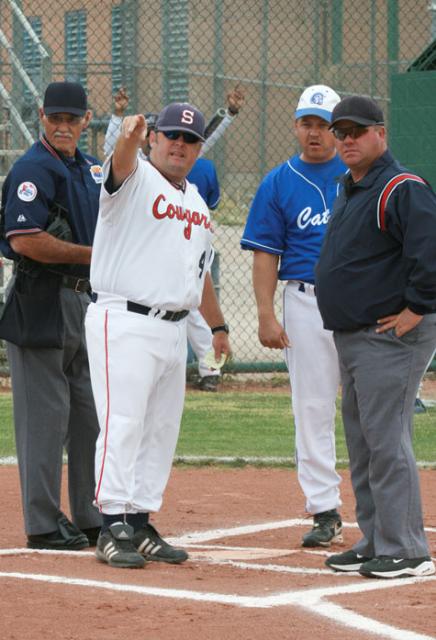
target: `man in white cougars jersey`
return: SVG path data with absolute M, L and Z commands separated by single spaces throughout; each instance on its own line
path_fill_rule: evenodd
M 114 153 L 104 164 L 104 178 L 91 264 L 91 278 L 94 300 L 87 313 L 86 326 L 92 384 L 100 426 L 96 455 L 96 504 L 104 517 L 96 552 L 97 558 L 115 567 L 141 568 L 147 559 L 179 564 L 188 558 L 187 552 L 169 545 L 149 522 L 149 513 L 159 510 L 173 460 L 184 402 L 186 355 L 186 317 L 191 309 L 199 308 L 211 328 L 216 359 L 230 353 L 227 327 L 217 301 L 208 268 L 213 257 L 211 224 L 208 208 L 196 189 L 185 178 L 198 156 L 204 136 L 204 117 L 196 108 L 186 103 L 172 103 L 162 110 L 150 138 L 151 151 L 149 161 L 138 158 L 138 150 L 148 131 L 143 114 L 126 117 Z

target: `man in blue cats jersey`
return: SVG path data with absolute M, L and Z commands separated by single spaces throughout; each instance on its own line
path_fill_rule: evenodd
M 313 528 L 303 536 L 302 545 L 306 547 L 329 546 L 333 543 L 342 541 L 342 524 L 338 509 L 341 505 L 339 490 L 340 477 L 335 470 L 335 403 L 339 381 L 338 360 L 331 332 L 324 330 L 316 299 L 314 271 L 334 201 L 339 189 L 339 178 L 347 168 L 336 154 L 334 138 L 329 129 L 332 110 L 341 98 L 330 88 L 323 85 L 309 86 L 302 94 L 295 113 L 295 134 L 302 151 L 272 170 L 261 182 L 250 209 L 241 244 L 242 248 L 253 251 L 253 285 L 258 309 L 260 342 L 266 347 L 283 349 L 290 376 L 296 436 L 296 457 L 299 482 L 306 499 L 306 511 L 313 515 Z M 286 281 L 283 297 L 283 325 L 275 318 L 274 297 L 278 279 Z

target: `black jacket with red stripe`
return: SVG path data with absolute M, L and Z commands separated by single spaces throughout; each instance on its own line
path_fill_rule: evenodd
M 316 289 L 319 308 L 326 328 L 332 330 L 354 330 L 376 324 L 378 319 L 399 312 L 406 307 L 421 315 L 436 312 L 436 196 L 425 180 L 407 171 L 386 151 L 372 166 L 367 174 L 355 184 L 350 173 L 344 177 L 344 188 L 336 200 L 316 270 Z

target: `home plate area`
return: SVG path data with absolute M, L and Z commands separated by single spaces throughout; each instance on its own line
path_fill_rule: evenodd
M 421 640 L 435 638 L 430 634 L 435 627 L 420 619 L 420 614 L 434 612 L 436 585 L 435 577 L 389 580 L 368 580 L 355 573 L 334 573 L 323 565 L 328 554 L 349 547 L 358 538 L 356 523 L 344 523 L 344 535 L 347 546 L 329 549 L 302 549 L 299 543 L 304 528 L 308 527 L 308 520 L 292 519 L 190 533 L 167 540 L 188 549 L 190 561 L 176 567 L 160 563 L 148 563 L 144 570 L 119 570 L 97 562 L 92 551 L 72 552 L 57 552 L 22 549 L 0 549 L 1 562 L 0 581 L 53 585 L 65 587 L 117 592 L 147 599 L 168 599 L 173 601 L 225 605 L 235 608 L 264 610 L 285 607 L 295 607 L 295 616 L 306 614 L 321 616 L 343 634 L 347 629 L 352 634 L 340 638 L 362 638 L 368 635 L 401 640 Z M 433 550 L 436 542 L 436 528 L 428 527 L 427 532 Z M 293 638 L 312 637 L 308 627 L 308 636 L 295 634 Z

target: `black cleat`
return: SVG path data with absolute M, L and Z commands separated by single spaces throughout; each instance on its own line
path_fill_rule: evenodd
M 34 549 L 63 550 L 80 550 L 89 547 L 89 542 L 87 536 L 80 531 L 63 513 L 57 520 L 57 530 L 49 533 L 34 535 L 28 535 L 27 540 L 27 547 Z
M 112 524 L 108 530 L 100 534 L 97 542 L 96 553 L 97 559 L 108 564 L 113 567 L 120 568 L 143 568 L 145 564 L 144 558 L 137 551 L 132 541 L 133 535 L 133 529 L 130 525 L 120 522 Z
M 328 547 L 333 543 L 343 543 L 342 530 L 342 524 L 340 516 L 336 510 L 333 509 L 328 511 L 322 512 L 314 515 L 314 524 L 312 530 L 303 536 L 302 545 L 304 547 L 316 547 L 320 546 L 324 547 Z
M 198 383 L 198 389 L 209 392 L 217 392 L 220 379 L 220 375 L 209 375 L 201 377 Z
M 136 531 L 133 537 L 133 543 L 140 554 L 148 561 L 156 561 L 165 562 L 173 564 L 178 564 L 188 560 L 188 555 L 186 551 L 182 549 L 174 547 L 168 543 L 163 539 L 152 525 L 148 524 L 146 526 Z

